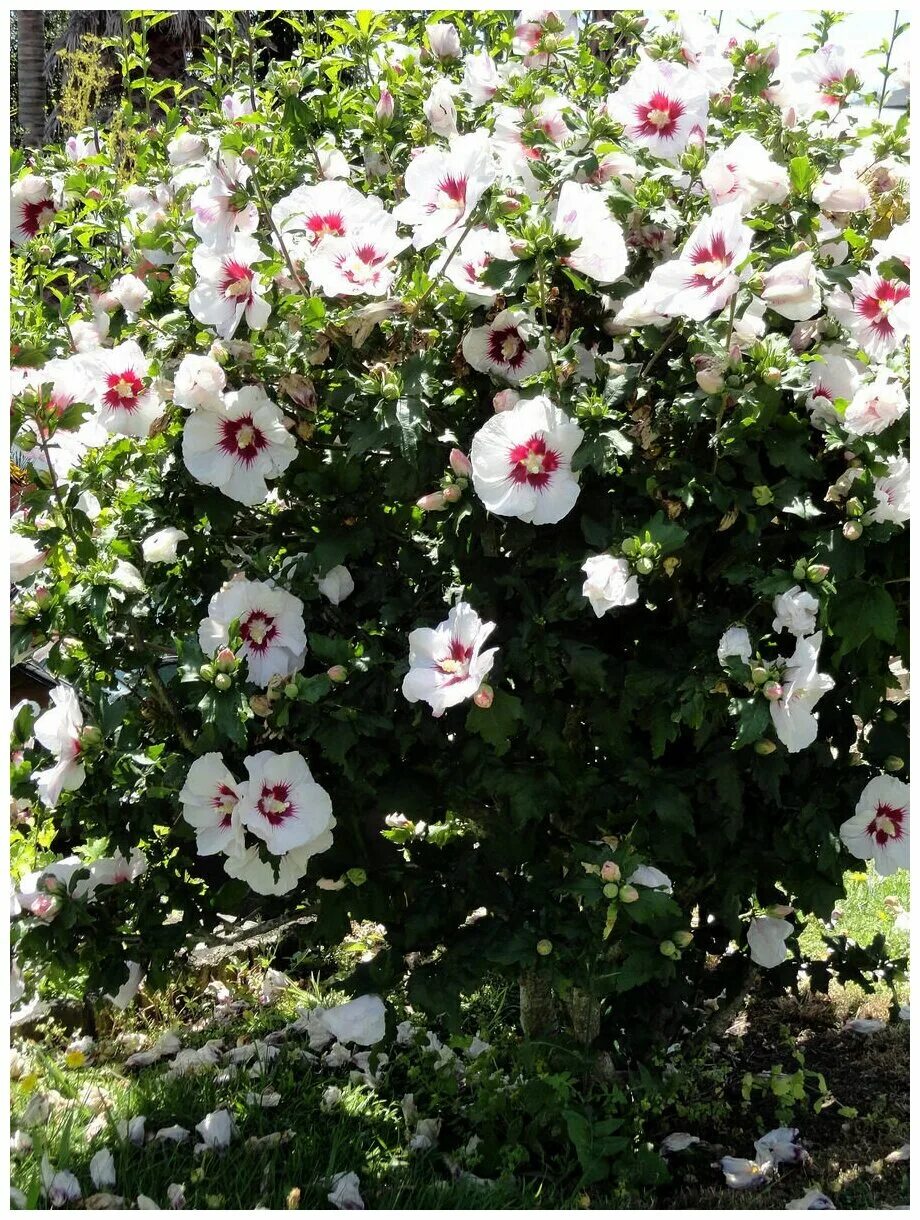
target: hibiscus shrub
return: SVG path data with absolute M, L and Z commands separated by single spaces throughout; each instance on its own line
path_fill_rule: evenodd
M 686 1005 L 739 985 L 750 958 L 788 982 L 799 968 L 795 931 L 807 913 L 829 917 L 848 867 L 907 865 L 904 707 L 907 327 L 906 124 L 867 118 L 857 74 L 822 16 L 807 55 L 786 65 L 760 36 L 728 41 L 703 17 L 675 25 L 619 10 L 603 20 L 543 11 L 457 13 L 427 26 L 425 14 L 217 15 L 190 91 L 146 73 L 142 15 L 122 64 L 123 100 L 58 147 L 14 155 L 12 200 L 15 433 L 22 466 L 13 539 L 15 656 L 40 660 L 56 682 L 51 709 L 17 709 L 13 762 L 16 986 L 30 998 L 60 987 L 129 1002 L 144 974 L 156 985 L 222 917 L 295 917 L 302 947 L 336 945 L 355 919 L 385 925 L 385 948 L 354 972 L 356 990 L 406 984 L 412 1004 L 448 1018 L 490 972 L 523 979 L 526 1027 L 546 1022 L 550 991 L 568 1001 L 577 1028 L 638 1045 L 686 1019 Z

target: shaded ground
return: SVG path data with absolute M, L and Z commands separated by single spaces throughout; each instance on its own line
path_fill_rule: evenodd
M 853 985 L 822 995 L 772 996 L 756 990 L 724 1034 L 695 1051 L 630 1073 L 629 1083 L 604 1084 L 577 1068 L 562 1068 L 550 1048 L 518 1042 L 513 993 L 501 986 L 483 988 L 466 1006 L 466 1034 L 442 1041 L 415 1017 L 409 1045 L 397 1045 L 392 1017 L 386 1038 L 367 1059 L 340 1063 L 310 1053 L 305 1033 L 271 1037 L 320 998 L 315 987 L 287 990 L 263 1005 L 258 994 L 269 958 L 222 967 L 233 1003 L 215 1006 L 214 996 L 189 985 L 150 997 L 131 1013 L 112 1018 L 86 1065 L 65 1053 L 73 1034 L 48 1025 L 40 1041 L 27 1042 L 13 1089 L 13 1129 L 29 1126 L 33 1146 L 13 1162 L 13 1182 L 32 1206 L 40 1206 L 39 1163 L 45 1151 L 55 1167 L 76 1173 L 85 1197 L 92 1192 L 89 1159 L 105 1145 L 114 1155 L 117 1194 L 131 1207 L 142 1193 L 164 1208 L 170 1184 L 182 1184 L 188 1208 L 325 1208 L 333 1174 L 356 1171 L 366 1206 L 436 1210 L 549 1208 L 776 1209 L 818 1186 L 841 1208 L 898 1207 L 908 1202 L 908 1165 L 884 1160 L 908 1141 L 908 1029 L 888 991 L 867 997 Z M 811 1159 L 803 1166 L 788 1166 L 760 1191 L 732 1192 L 713 1163 L 723 1155 L 752 1157 L 754 1140 L 775 1126 L 798 1126 Z M 882 879 L 855 877 L 835 929 L 868 941 L 880 925 L 896 936 L 893 896 L 907 906 L 906 878 Z M 138 1071 L 125 1068 L 127 1033 L 149 1045 L 173 1028 L 186 1048 L 221 1039 L 220 1063 L 195 1075 L 175 1076 L 166 1060 Z M 233 1115 L 238 1131 L 229 1150 L 196 1155 L 194 1128 L 209 1112 L 223 1108 Z M 703 1142 L 663 1164 L 656 1151 L 665 1135 L 688 1131 Z M 279 1052 L 260 1069 L 259 1056 L 228 1072 L 228 1061 L 240 1056 L 267 1037 Z M 135 1147 L 117 1132 L 118 1121 L 146 1115 L 147 1144 Z M 412 1149 L 418 1119 L 441 1119 L 435 1148 Z M 857 1014 L 890 1022 L 867 1038 L 842 1029 L 846 1019 Z M 192 1141 L 179 1145 L 150 1140 L 155 1131 L 175 1124 L 190 1130 Z M 572 1111 L 591 1117 L 587 1137 L 572 1126 Z M 470 1043 L 476 1033 L 492 1045 L 473 1059 Z M 278 1094 L 278 1104 L 266 1109 L 258 1103 L 265 1088 Z M 407 1016 L 396 998 L 390 1005 L 397 1020 Z M 409 1093 L 418 1114 L 403 1111 Z

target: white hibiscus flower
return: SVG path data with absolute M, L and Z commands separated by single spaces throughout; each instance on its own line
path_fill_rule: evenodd
M 436 628 L 418 628 L 409 634 L 409 670 L 403 681 L 403 695 L 411 702 L 424 701 L 430 704 L 435 715 L 439 716 L 448 708 L 474 696 L 493 666 L 497 648 L 482 651 L 482 646 L 495 627 L 494 623 L 484 623 L 468 603 L 460 602 L 451 609 L 447 619 Z
M 321 837 L 334 825 L 331 800 L 328 794 L 313 778 L 306 760 L 297 752 L 277 754 L 267 750 L 244 759 L 249 779 L 242 792 L 237 812 L 241 823 L 263 840 L 271 853 L 280 856 L 296 848 L 302 848 Z
M 197 850 L 200 855 L 211 855 L 219 852 L 240 857 L 245 850 L 244 835 L 239 812 L 239 801 L 243 788 L 224 765 L 221 754 L 213 752 L 201 756 L 192 763 L 179 796 L 183 817 L 195 829 Z
M 880 775 L 869 781 L 859 798 L 854 815 L 840 826 L 840 838 L 849 851 L 858 858 L 875 861 L 877 873 L 886 877 L 901 868 L 909 868 L 909 785 L 892 776 Z
M 290 593 L 262 581 L 230 580 L 213 596 L 208 606 L 208 617 L 202 620 L 199 627 L 199 642 L 206 655 L 212 656 L 229 642 L 229 625 L 237 620 L 242 641 L 241 654 L 247 661 L 250 681 L 264 687 L 273 675 L 290 675 L 302 668 L 307 648 L 304 626 L 302 602 Z
M 611 609 L 632 604 L 639 599 L 638 580 L 632 573 L 628 561 L 622 558 L 616 558 L 606 552 L 588 558 L 582 566 L 586 576 L 582 591 L 598 618 Z
M 204 325 L 213 326 L 222 339 L 231 339 L 244 319 L 251 330 L 261 330 L 267 323 L 272 309 L 263 296 L 264 285 L 256 267 L 265 257 L 254 237 L 239 235 L 221 253 L 203 245 L 198 247 L 193 256 L 193 265 L 199 279 L 189 295 L 189 307 L 194 317 Z
M 571 468 L 572 458 L 583 437 L 582 429 L 545 396 L 519 401 L 512 409 L 493 415 L 474 436 L 470 452 L 475 490 L 489 512 L 502 516 L 512 516 L 536 524 L 558 523 L 573 508 L 579 493 L 578 481 Z
M 230 498 L 247 505 L 263 504 L 268 493 L 266 479 L 278 477 L 297 457 L 296 441 L 285 425 L 283 413 L 259 386 L 248 386 L 225 395 L 223 410 L 205 409 L 194 411 L 187 420 L 184 428 L 182 449 L 185 466 L 199 482 L 217 487 Z
M 408 197 L 394 209 L 396 220 L 413 227 L 412 245 L 417 249 L 422 249 L 453 232 L 459 234 L 484 192 L 495 180 L 497 175 L 486 131 L 479 130 L 467 135 L 453 137 L 448 149 L 432 145 L 410 161 L 405 174 L 405 187 Z
M 51 767 L 33 772 L 39 797 L 46 806 L 54 807 L 63 791 L 73 791 L 81 787 L 85 779 L 85 770 L 82 760 L 81 738 L 84 722 L 76 692 L 71 687 L 60 685 L 50 691 L 52 706 L 34 722 L 34 737 L 55 756 L 57 762 Z
M 517 385 L 527 378 L 541 372 L 548 367 L 549 358 L 541 340 L 530 346 L 531 340 L 525 336 L 523 328 L 533 323 L 530 315 L 518 309 L 506 309 L 497 314 L 487 325 L 470 330 L 464 337 L 462 344 L 463 356 L 475 370 L 501 377 L 513 385 Z

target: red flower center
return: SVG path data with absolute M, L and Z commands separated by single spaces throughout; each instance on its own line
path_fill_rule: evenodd
M 463 680 L 468 676 L 468 665 L 473 653 L 473 648 L 455 637 L 451 637 L 448 653 L 436 663 L 442 674 L 449 676 L 445 685 L 450 685 Z
M 138 407 L 139 399 L 144 391 L 143 381 L 139 375 L 129 368 L 125 371 L 108 374 L 106 378 L 107 389 L 103 396 L 103 400 L 111 410 L 122 410 L 132 414 Z
M 261 816 L 265 817 L 271 826 L 276 827 L 295 814 L 296 810 L 289 798 L 290 787 L 286 782 L 273 785 L 263 784 L 260 797 L 257 803 L 257 809 Z
M 240 635 L 248 651 L 261 655 L 265 653 L 278 633 L 274 617 L 256 608 L 240 621 Z
M 517 329 L 513 327 L 490 330 L 488 341 L 488 350 L 489 358 L 495 363 L 517 370 L 523 365 L 527 352 L 526 346 Z
M 636 125 L 640 134 L 644 136 L 667 139 L 673 136 L 679 120 L 685 111 L 685 105 L 679 100 L 670 98 L 659 90 L 652 94 L 647 104 L 639 104 L 635 105 Z
M 50 199 L 44 199 L 34 202 L 25 202 L 20 205 L 21 209 L 20 229 L 30 237 L 35 236 L 43 226 L 55 214 L 56 210 Z
M 711 291 L 724 273 L 731 266 L 732 253 L 728 248 L 724 235 L 720 233 L 713 233 L 708 245 L 698 245 L 689 253 L 689 260 L 695 269 L 689 279 L 690 286 L 703 288 Z
M 343 216 L 337 211 L 323 214 L 317 213 L 306 218 L 305 227 L 311 236 L 311 243 L 316 244 L 323 238 L 327 236 L 342 237 L 346 235 L 346 228 Z
M 253 279 L 253 272 L 251 268 L 235 260 L 229 259 L 224 261 L 222 266 L 223 274 L 220 284 L 220 291 L 223 296 L 235 299 L 241 303 L 249 304 L 253 297 L 252 287 Z
M 269 444 L 264 434 L 253 422 L 252 416 L 247 414 L 234 420 L 220 419 L 221 438 L 218 445 L 222 451 L 232 456 L 243 465 L 250 466 L 262 450 Z
M 510 468 L 509 476 L 516 484 L 527 483 L 541 491 L 549 482 L 553 473 L 559 468 L 560 458 L 558 452 L 547 448 L 544 437 L 535 435 L 526 442 L 512 447 L 508 457 Z
M 213 806 L 220 814 L 219 826 L 223 829 L 229 829 L 232 824 L 232 813 L 238 801 L 236 792 L 224 784 L 220 784 L 215 795 L 212 799 Z
M 891 308 L 899 302 L 909 297 L 910 290 L 908 285 L 883 279 L 879 279 L 866 294 L 857 294 L 855 300 L 856 310 L 878 334 L 888 337 L 894 336 L 894 328 L 888 317 Z
M 874 838 L 877 845 L 883 848 L 889 840 L 899 841 L 904 836 L 907 812 L 905 808 L 892 806 L 885 803 L 881 803 L 876 806 L 875 816 L 866 828 L 866 833 L 870 838 Z

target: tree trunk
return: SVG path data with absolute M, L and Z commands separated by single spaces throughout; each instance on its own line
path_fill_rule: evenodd
M 522 971 L 519 981 L 520 1019 L 523 1031 L 529 1039 L 548 1033 L 554 1029 L 556 1022 L 555 1001 L 552 986 L 548 978 L 535 970 L 530 969 Z
M 567 997 L 567 1007 L 573 1036 L 578 1043 L 586 1047 L 595 1041 L 599 1035 L 601 1014 L 599 1000 L 587 992 L 574 986 Z
M 32 10 L 16 10 L 18 45 L 18 116 L 23 135 L 23 144 L 28 147 L 41 147 L 44 136 L 46 93 L 44 67 L 45 54 L 44 35 L 44 12 Z

